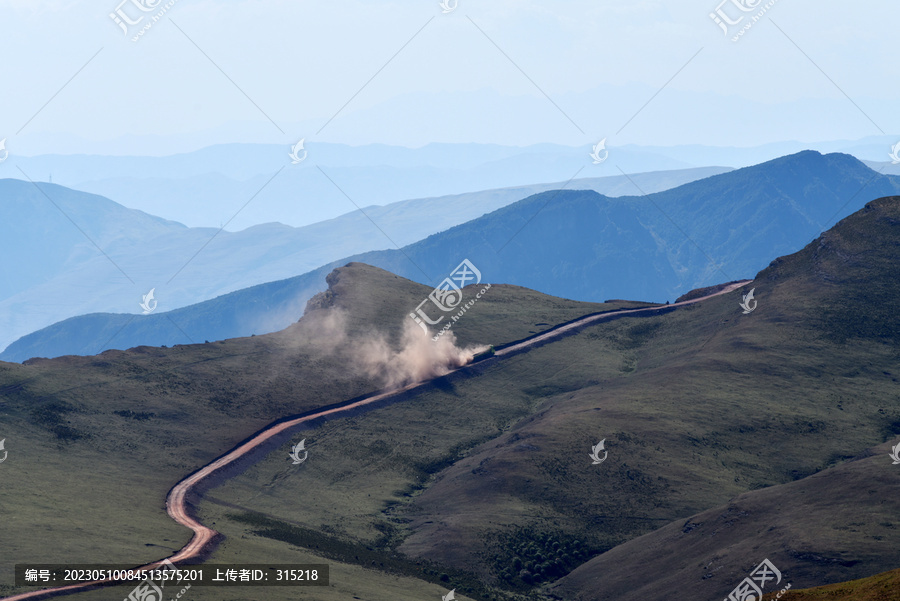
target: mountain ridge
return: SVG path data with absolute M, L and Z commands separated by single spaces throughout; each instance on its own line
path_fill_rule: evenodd
M 127 321 L 114 345 L 169 344 L 225 338 L 277 330 L 297 319 L 306 299 L 325 288 L 324 276 L 337 266 L 354 261 L 373 264 L 418 282 L 436 284 L 464 258 L 472 260 L 489 280 L 517 285 L 576 300 L 597 301 L 609 298 L 628 298 L 659 302 L 674 299 L 688 291 L 719 282 L 748 277 L 765 266 L 771 257 L 796 251 L 826 228 L 829 222 L 862 206 L 866 197 L 900 192 L 900 178 L 880 176 L 850 155 L 822 155 L 812 150 L 722 174 L 645 196 L 609 198 L 588 190 L 544 191 L 508 205 L 468 222 L 459 224 L 397 250 L 374 251 L 348 256 L 297 277 L 226 295 L 162 317 L 122 318 L 91 315 L 31 333 L 11 344 L 0 356 L 4 360 L 22 360 L 31 356 L 99 352 Z M 103 332 L 102 336 L 84 337 L 92 328 Z M 80 336 L 64 333 L 75 326 Z M 42 342 L 46 339 L 60 339 L 64 344 Z M 365 225 L 368 221 L 363 215 L 355 215 Z M 77 347 L 64 340 L 78 340 Z

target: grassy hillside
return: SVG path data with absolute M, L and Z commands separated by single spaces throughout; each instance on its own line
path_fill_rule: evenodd
M 672 520 L 724 502 L 743 491 L 787 482 L 811 474 L 900 433 L 898 418 L 896 328 L 883 299 L 899 280 L 895 246 L 897 198 L 876 202 L 809 247 L 762 272 L 754 283 L 760 308 L 745 317 L 737 308 L 738 295 L 717 298 L 684 311 L 638 323 L 627 319 L 598 327 L 497 367 L 497 379 L 508 397 L 524 396 L 540 403 L 535 417 L 522 421 L 510 432 L 474 450 L 468 458 L 442 473 L 438 481 L 413 501 L 409 514 L 413 531 L 401 547 L 415 555 L 475 566 L 474 546 L 489 554 L 488 536 L 498 526 L 466 516 L 494 514 L 529 516 L 534 532 L 557 530 L 591 543 L 599 551 Z M 599 470 L 585 464 L 587 448 L 605 436 L 611 457 Z M 483 377 L 471 386 L 484 391 L 491 378 Z M 459 545 L 441 544 L 448 536 L 460 539 Z
M 677 521 L 651 533 L 629 541 L 579 567 L 548 590 L 555 598 L 576 600 L 599 599 L 633 600 L 666 598 L 668 591 L 687 586 L 695 597 L 712 599 L 726 597 L 763 559 L 768 559 L 782 572 L 783 580 L 777 588 L 772 583 L 766 591 L 791 585 L 792 590 L 826 582 L 836 582 L 880 572 L 885 565 L 900 565 L 896 516 L 900 510 L 900 479 L 888 455 L 891 446 L 886 443 L 856 458 L 797 481 L 743 493 L 724 504 Z M 641 565 L 654 565 L 654 577 L 648 578 L 636 569 Z
M 852 457 L 899 434 L 895 338 L 877 297 L 868 302 L 865 290 L 896 285 L 897 198 L 876 202 L 800 253 L 777 262 L 756 280 L 759 309 L 747 317 L 740 314 L 738 293 L 656 319 L 625 319 L 586 330 L 580 335 L 497 364 L 483 366 L 477 379 L 453 379 L 434 391 L 422 391 L 410 405 L 388 407 L 361 420 L 336 421 L 315 433 L 325 467 L 310 480 L 279 480 L 280 460 L 275 456 L 215 492 L 216 500 L 263 512 L 276 523 L 339 524 L 341 535 L 374 542 L 387 529 L 401 553 L 482 575 L 486 580 L 523 592 L 530 582 L 550 582 L 588 557 L 680 518 L 679 527 L 696 512 L 723 504 L 742 492 L 789 483 Z M 866 520 L 867 528 L 847 547 L 858 573 L 882 571 L 896 565 L 896 534 L 877 532 L 881 522 Z M 435 436 L 468 440 L 448 468 L 414 477 L 419 445 Z M 814 525 L 822 531 L 804 551 L 811 562 L 841 541 L 842 529 L 859 530 L 858 520 L 826 511 Z M 605 436 L 611 457 L 598 469 L 586 459 L 589 447 Z M 803 577 L 843 579 L 854 572 L 838 562 L 830 572 L 806 572 Z M 625 573 L 647 580 L 646 570 L 622 562 L 598 573 Z M 314 506 L 289 502 L 321 479 Z M 521 419 L 489 421 L 502 408 L 524 408 Z M 757 557 L 733 555 L 728 567 L 738 573 Z M 275 524 L 242 532 L 249 536 L 274 536 Z M 875 488 L 871 502 L 886 503 L 892 490 Z M 845 294 L 859 299 L 849 315 L 840 300 Z M 780 548 L 783 532 L 773 531 L 764 542 Z M 770 502 L 779 509 L 796 503 L 789 495 Z M 879 553 L 867 553 L 873 536 L 883 536 Z M 591 599 L 594 583 L 572 591 Z M 207 504 L 206 511 L 217 518 L 230 514 Z M 344 457 L 348 449 L 360 449 L 361 456 Z M 832 288 L 822 284 L 839 278 L 842 283 Z M 857 487 L 858 483 L 844 482 L 832 486 Z
M 213 343 L 165 348 L 140 347 L 126 351 L 109 351 L 97 356 L 28 361 L 27 365 L 0 363 L 0 438 L 5 438 L 9 457 L 1 466 L 0 503 L 6 517 L 0 524 L 0 536 L 8 550 L 0 564 L 0 594 L 9 592 L 14 562 L 112 562 L 140 563 L 163 556 L 187 542 L 189 533 L 164 515 L 165 492 L 181 478 L 276 418 L 351 398 L 379 388 L 381 380 L 349 364 L 340 351 L 350 346 L 330 339 L 308 319 L 276 334 Z M 494 325 L 487 330 L 499 341 L 517 339 L 583 314 L 622 306 L 568 302 L 514 287 L 495 286 L 493 298 L 487 298 L 456 328 L 473 342 L 477 337 L 473 325 L 481 318 Z M 346 333 L 382 328 L 394 329 L 431 289 L 359 263 L 342 270 L 346 277 L 359 283 L 358 294 L 370 308 L 347 313 Z M 376 318 L 378 307 L 398 307 L 388 323 Z M 439 441 L 438 455 L 456 441 Z M 336 288 L 342 290 L 341 276 L 335 276 Z

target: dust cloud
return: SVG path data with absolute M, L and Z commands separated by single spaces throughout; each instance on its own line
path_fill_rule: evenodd
M 400 350 L 395 350 L 382 337 L 368 338 L 358 345 L 353 352 L 368 375 L 382 380 L 385 387 L 391 389 L 441 376 L 470 362 L 475 354 L 488 347 L 477 347 L 461 348 L 456 345 L 455 335 L 450 331 L 434 341 L 433 334 L 425 331 L 411 320 L 404 320 Z
M 347 357 L 349 368 L 356 368 L 368 377 L 377 380 L 383 388 L 391 390 L 413 383 L 438 377 L 466 364 L 478 353 L 489 348 L 484 345 L 462 348 L 457 346 L 455 336 L 451 330 L 433 341 L 434 333 L 425 331 L 410 319 L 405 318 L 399 346 L 390 344 L 384 334 L 370 333 L 359 335 L 349 332 L 346 315 L 339 309 L 304 316 L 305 333 L 322 352 L 339 353 Z

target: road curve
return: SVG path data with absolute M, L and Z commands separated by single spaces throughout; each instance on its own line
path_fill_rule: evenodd
M 217 531 L 205 526 L 191 516 L 188 510 L 188 495 L 203 481 L 279 434 L 305 423 L 362 407 L 414 389 L 428 382 L 417 382 L 390 391 L 378 393 L 354 402 L 274 424 L 179 482 L 170 491 L 166 500 L 167 513 L 176 522 L 191 529 L 194 533 L 189 543 L 172 556 L 140 567 L 140 569 L 155 569 L 167 560 L 175 564 L 198 558 L 220 535 Z M 672 304 L 632 309 L 625 309 L 590 315 L 495 351 L 494 357 L 510 356 L 572 334 L 586 326 L 609 319 L 629 315 L 641 315 L 690 305 L 731 292 L 744 286 L 753 280 L 745 280 L 729 284 L 709 295 Z M 114 580 L 102 580 L 32 591 L 0 599 L 4 601 L 36 600 L 88 590 L 100 586 L 113 584 Z

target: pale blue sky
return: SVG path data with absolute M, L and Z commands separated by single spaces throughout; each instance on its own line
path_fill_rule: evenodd
M 900 71 L 895 26 L 900 20 L 900 4 L 883 2 L 864 10 L 842 1 L 778 2 L 735 44 L 708 17 L 720 0 L 645 1 L 573 0 L 459 0 L 455 11 L 443 15 L 437 0 L 398 1 L 220 0 L 179 0 L 135 43 L 109 17 L 122 0 L 0 0 L 0 39 L 4 40 L 4 59 L 0 65 L 0 139 L 6 137 L 8 150 L 24 154 L 75 153 L 98 148 L 80 140 L 104 141 L 135 154 L 163 146 L 176 153 L 220 142 L 292 143 L 299 139 L 357 144 L 380 143 L 418 146 L 432 142 L 475 142 L 521 145 L 545 142 L 582 146 L 608 136 L 609 144 L 749 146 L 784 140 L 819 141 L 899 134 Z M 129 0 L 120 7 L 133 19 L 145 14 L 144 24 L 167 2 L 144 14 Z M 744 14 L 729 0 L 721 9 L 733 18 L 745 14 L 744 25 L 765 3 Z

